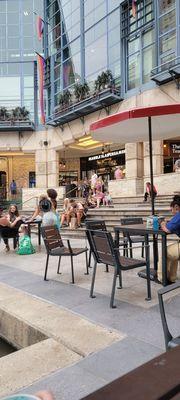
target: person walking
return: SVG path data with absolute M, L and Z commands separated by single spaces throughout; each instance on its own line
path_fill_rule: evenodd
M 150 182 L 146 182 L 146 185 L 144 197 L 144 202 L 146 202 L 148 197 L 150 196 L 151 198 L 151 184 Z M 157 195 L 157 189 L 153 184 L 153 197 L 155 198 Z
M 10 185 L 10 187 L 11 199 L 15 199 L 17 194 L 17 185 L 14 179 L 13 179 Z
M 175 195 L 170 205 L 173 216 L 169 222 L 163 221 L 161 223 L 161 228 L 164 232 L 169 233 L 176 234 L 177 236 L 177 241 L 172 243 L 167 246 L 167 275 L 169 282 L 170 283 L 171 283 L 175 282 L 177 278 L 178 260 L 180 260 L 180 195 Z M 159 261 L 158 266 L 158 272 L 157 274 L 158 278 L 158 282 L 162 283 L 162 257 Z

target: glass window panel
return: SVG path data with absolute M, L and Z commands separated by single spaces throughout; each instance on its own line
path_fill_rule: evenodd
M 13 24 L 15 23 L 13 22 L 19 23 L 19 14 L 17 13 L 7 13 L 7 23 L 12 25 Z
M 6 2 L 5 1 L 1 1 L 0 4 L 0 14 L 2 12 L 6 12 Z
M 109 30 L 114 28 L 114 27 L 118 25 L 120 29 L 120 11 L 119 9 L 109 15 L 108 20 L 108 28 Z
M 140 48 L 140 38 L 138 37 L 128 42 L 128 54 L 131 54 L 137 52 Z
M 155 65 L 155 45 L 152 46 L 147 48 L 143 50 L 143 83 L 146 83 L 150 81 L 150 77 L 151 71 L 154 67 Z
M 159 9 L 161 14 L 166 12 L 175 6 L 175 0 L 159 0 Z
M 6 26 L 4 25 L 0 25 L 0 39 L 3 39 L 3 41 L 6 35 Z
M 139 54 L 135 54 L 137 55 L 130 56 L 128 60 L 128 90 L 133 89 L 136 87 L 140 86 L 140 56 Z
M 176 17 L 175 10 L 172 11 L 165 15 L 160 18 L 160 22 L 159 27 L 160 34 L 166 33 L 168 31 L 172 29 L 176 26 Z
M 73 84 L 75 81 L 74 71 L 72 62 L 70 59 L 64 63 L 63 66 L 63 87 L 65 88 Z
M 6 14 L 4 13 L 0 13 L 0 24 L 4 24 L 6 20 Z
M 8 48 L 11 49 L 16 49 L 20 48 L 20 41 L 19 37 L 15 38 L 17 37 L 9 37 L 8 40 Z
M 69 45 L 70 49 L 71 55 L 73 55 L 80 51 L 80 39 L 78 39 L 76 40 Z
M 109 51 L 109 58 L 110 62 L 114 63 L 117 59 L 120 59 L 120 44 L 116 45 L 110 48 Z
M 108 0 L 108 11 L 110 12 L 111 11 L 120 5 L 120 0 Z
M 55 80 L 59 78 L 61 74 L 61 67 L 59 64 L 54 70 L 54 78 Z
M 33 38 L 31 37 L 24 37 L 23 39 L 23 43 L 24 49 L 32 49 L 33 45 Z
M 8 25 L 8 36 L 19 36 L 20 33 L 19 29 L 19 25 Z M 32 34 L 32 27 L 31 25 L 31 29 L 30 33 Z
M 18 63 L 11 63 L 13 64 L 8 64 L 8 74 L 12 76 L 16 75 L 20 75 L 20 64 Z
M 59 78 L 58 80 L 54 82 L 54 89 L 55 93 L 62 91 L 61 82 L 61 81 Z
M 119 77 L 120 75 L 121 66 L 120 65 L 120 59 L 119 61 L 113 64 L 111 64 L 109 65 L 109 69 L 110 69 L 112 73 L 114 78 Z
M 10 12 L 19 12 L 19 2 L 12 0 L 8 0 L 7 3 L 7 11 Z
M 30 99 L 28 98 L 32 99 L 34 95 L 34 89 L 32 88 L 24 88 L 24 96 L 26 99 Z
M 24 86 L 27 87 L 33 87 L 34 83 L 34 81 L 33 76 L 28 76 L 24 77 Z
M 115 44 L 120 42 L 120 27 L 121 26 L 117 27 L 109 32 L 108 37 L 108 46 L 110 47 L 114 45 Z
M 92 28 L 88 30 L 85 34 L 85 46 L 87 46 L 92 43 L 93 43 L 100 37 L 106 34 L 107 29 L 106 20 L 105 18 L 104 20 L 100 22 Z
M 166 35 L 161 38 L 160 39 L 160 53 L 164 53 L 171 50 L 176 48 L 176 32 L 174 32 L 176 31 L 172 32 Z
M 18 77 L 13 77 L 15 76 L 11 77 L 0 78 L 0 85 L 1 89 L 0 94 L 1 98 L 8 99 L 20 99 L 20 78 Z M 12 90 L 13 87 L 13 92 Z
M 97 71 L 101 69 L 102 70 L 107 67 L 107 49 L 106 36 L 103 36 L 91 45 L 86 48 L 85 49 L 85 66 L 86 76 L 90 75 Z
M 145 47 L 149 45 L 155 41 L 155 32 L 153 28 L 152 30 L 148 30 L 150 31 L 144 33 L 142 38 L 143 42 L 143 47 Z
M 31 62 L 27 63 L 24 63 L 23 66 L 23 71 L 24 75 L 33 75 L 33 63 Z

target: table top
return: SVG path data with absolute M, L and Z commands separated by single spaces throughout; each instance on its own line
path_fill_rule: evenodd
M 34 220 L 32 221 L 26 221 L 25 224 L 29 225 L 33 224 L 37 224 L 41 225 L 42 224 L 42 220 Z
M 83 400 L 117 400 L 121 399 L 132 400 L 156 400 L 162 398 L 171 399 L 173 400 L 178 399 L 177 395 L 180 391 L 180 374 L 179 370 L 180 350 L 180 346 L 178 346 L 173 349 L 161 355 L 146 363 L 125 375 L 119 378 L 82 399 Z
M 115 232 L 117 231 L 121 231 L 138 234 L 158 234 L 166 236 L 167 234 L 167 233 L 160 229 L 156 230 L 152 228 L 146 226 L 146 223 L 142 224 L 128 225 L 123 225 L 115 226 L 114 228 Z

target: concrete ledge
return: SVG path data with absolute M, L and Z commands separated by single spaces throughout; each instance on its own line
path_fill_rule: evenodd
M 62 308 L 13 288 L 5 284 L 0 283 L 0 335 L 19 348 L 26 347 L 18 351 L 0 359 L 0 396 L 4 396 L 13 392 L 20 390 L 46 375 L 77 362 L 82 358 L 90 354 L 108 346 L 115 342 L 123 339 L 126 335 L 115 331 L 111 331 L 93 323 L 68 310 Z
M 30 385 L 39 379 L 55 371 L 58 369 L 66 367 L 79 361 L 81 357 L 75 353 L 71 351 L 61 344 L 52 339 L 48 339 L 44 341 L 28 347 L 5 357 L 1 358 L 0 363 L 0 396 L 5 396 L 19 390 L 23 387 Z

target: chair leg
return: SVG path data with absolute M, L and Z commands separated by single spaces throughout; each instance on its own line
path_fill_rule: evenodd
M 118 275 L 119 279 L 119 286 L 116 288 L 121 289 L 122 289 L 122 271 L 119 269 Z
M 142 243 L 142 258 L 144 258 L 144 240 Z
M 73 256 L 69 257 L 71 258 L 71 270 L 72 278 L 72 282 L 70 283 L 74 284 L 75 283 L 74 278 L 74 271 L 73 260 Z
M 117 270 L 117 268 L 114 268 L 114 274 L 112 288 L 111 295 L 110 304 L 110 308 L 116 308 L 116 306 L 114 304 L 115 288 L 116 288 Z
M 106 265 L 106 269 L 105 272 L 109 273 L 107 272 L 109 272 L 109 268 L 107 263 Z
M 124 242 L 123 251 L 123 256 L 126 257 L 124 256 L 128 257 L 128 244 Z
M 61 256 L 59 256 L 58 266 L 57 270 L 57 274 L 61 274 L 60 269 Z
M 89 270 L 88 267 L 89 269 L 88 260 L 87 251 L 85 252 L 86 262 L 86 272 L 83 274 L 88 275 L 89 274 Z
M 90 296 L 91 298 L 95 298 L 96 296 L 93 295 L 94 290 L 94 286 L 96 273 L 97 266 L 97 262 L 95 260 L 94 265 L 92 279 L 91 283 Z
M 88 268 L 92 268 L 91 265 L 91 261 L 92 253 L 90 248 L 89 253 L 89 255 Z
M 130 258 L 133 258 L 133 251 L 132 246 L 132 242 L 129 238 L 129 244 L 130 250 L 129 248 L 130 252 Z
M 49 258 L 49 254 L 47 254 L 46 265 L 45 269 L 44 280 L 47 281 L 47 274 L 48 266 Z

